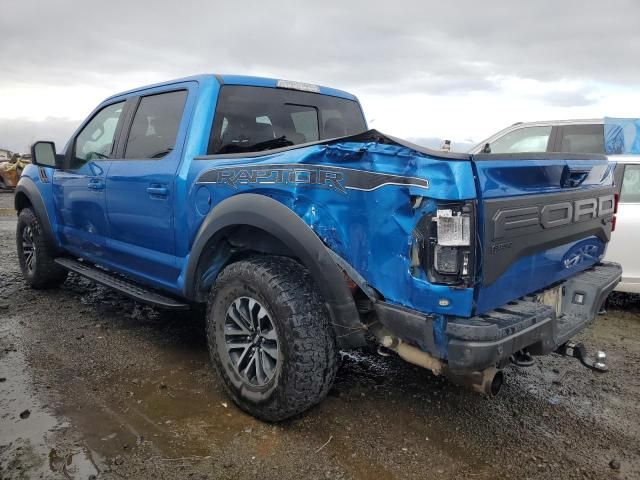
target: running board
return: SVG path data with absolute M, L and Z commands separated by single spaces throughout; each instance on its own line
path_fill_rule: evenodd
M 147 287 L 134 282 L 121 276 L 96 267 L 70 258 L 61 257 L 54 260 L 57 264 L 73 272 L 83 276 L 103 285 L 114 289 L 142 303 L 165 309 L 176 310 L 184 310 L 189 309 L 189 304 L 180 301 L 157 292 Z

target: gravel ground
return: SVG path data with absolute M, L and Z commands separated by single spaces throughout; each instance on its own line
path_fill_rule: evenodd
M 506 384 L 500 397 L 488 400 L 390 356 L 386 358 L 364 351 L 346 353 L 335 386 L 322 404 L 297 418 L 275 425 L 262 423 L 241 412 L 228 400 L 208 363 L 202 314 L 169 313 L 136 304 L 120 295 L 72 275 L 61 289 L 35 292 L 24 285 L 19 272 L 14 243 L 15 219 L 11 211 L 12 195 L 0 193 L 0 478 L 190 478 L 367 479 L 420 478 L 455 479 L 640 478 L 640 300 L 616 295 L 611 309 L 578 338 L 591 349 L 604 349 L 611 371 L 600 375 L 581 366 L 577 361 L 552 355 L 525 369 L 508 367 Z

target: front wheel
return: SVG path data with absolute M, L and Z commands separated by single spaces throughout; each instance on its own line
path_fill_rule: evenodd
M 207 338 L 211 358 L 229 394 L 239 407 L 257 418 L 268 421 L 279 421 L 303 412 L 323 399 L 332 385 L 338 366 L 338 355 L 336 343 L 327 312 L 308 272 L 296 261 L 283 257 L 258 257 L 231 264 L 220 273 L 210 295 L 207 312 Z
M 55 263 L 55 256 L 51 254 L 52 246 L 48 244 L 42 230 L 39 220 L 31 208 L 25 208 L 20 212 L 17 223 L 16 238 L 18 258 L 22 273 L 28 285 L 36 289 L 40 289 L 56 287 L 64 282 L 67 276 L 68 271 Z

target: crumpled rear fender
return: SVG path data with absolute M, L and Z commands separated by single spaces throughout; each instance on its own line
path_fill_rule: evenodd
M 265 232 L 281 242 L 309 271 L 327 306 L 337 339 L 341 347 L 353 347 L 365 345 L 364 328 L 359 319 L 359 314 L 343 273 L 318 235 L 290 208 L 268 196 L 251 193 L 242 193 L 226 199 L 216 206 L 204 220 L 193 243 L 185 274 L 185 297 L 198 302 L 203 293 L 199 291 L 203 274 L 209 265 L 202 265 L 201 259 L 208 248 L 216 248 L 219 237 L 234 226 L 250 226 Z M 222 263 L 216 267 L 215 276 L 222 267 Z

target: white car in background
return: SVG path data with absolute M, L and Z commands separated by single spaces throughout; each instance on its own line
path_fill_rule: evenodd
M 605 119 L 587 119 L 585 120 L 568 120 L 516 123 L 488 138 L 471 149 L 469 153 L 517 153 L 532 152 L 593 153 L 605 154 Z M 616 162 L 615 177 L 619 201 L 615 228 L 606 252 L 606 260 L 620 263 L 623 267 L 623 277 L 615 290 L 632 293 L 640 293 L 640 155 L 607 155 L 610 160 Z

